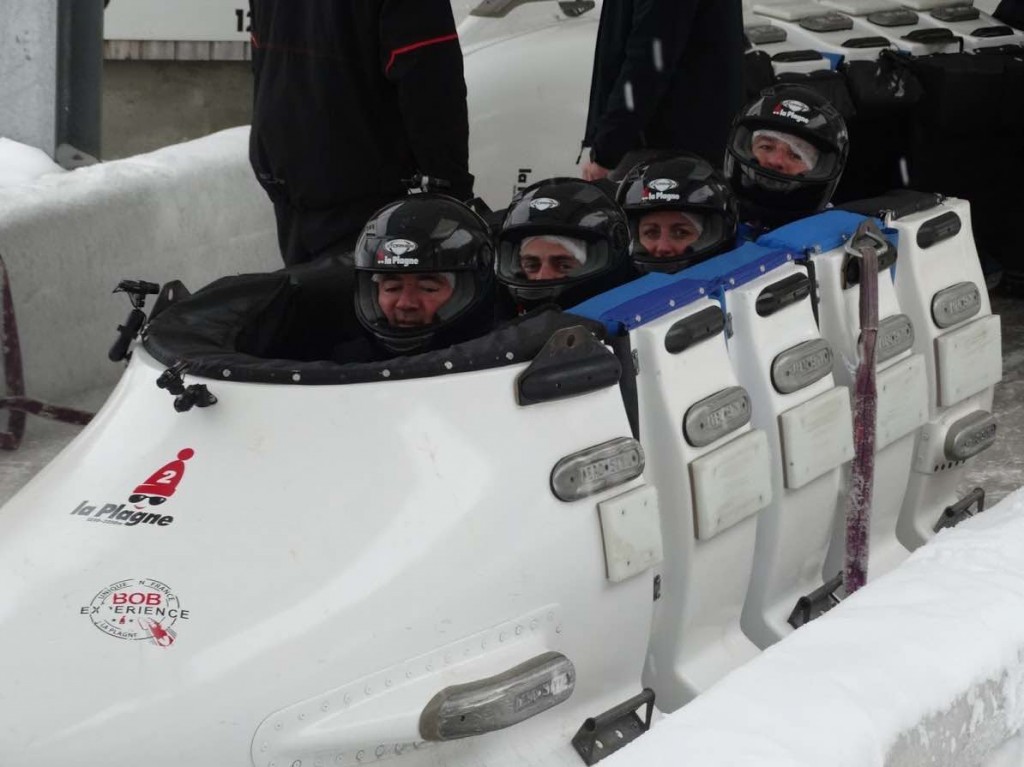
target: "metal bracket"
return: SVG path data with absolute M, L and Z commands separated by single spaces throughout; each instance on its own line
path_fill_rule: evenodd
M 983 512 L 985 508 L 985 491 L 980 487 L 976 487 L 972 491 L 952 505 L 946 507 L 933 529 L 936 533 L 945 528 L 952 528 L 967 519 Z M 971 510 L 976 505 L 977 511 Z
M 205 408 L 217 404 L 218 400 L 204 384 L 194 384 L 186 387 L 183 378 L 188 369 L 188 362 L 180 362 L 166 370 L 158 377 L 156 384 L 158 388 L 168 391 L 174 398 L 174 409 L 180 413 L 187 412 L 195 407 Z
M 799 628 L 826 613 L 840 602 L 842 598 L 837 594 L 843 585 L 843 575 L 840 573 L 817 589 L 804 596 L 799 598 L 794 609 L 788 619 L 788 623 L 795 629 Z
M 635 740 L 650 729 L 655 698 L 655 692 L 649 688 L 645 688 L 640 694 L 595 717 L 587 719 L 572 740 L 572 745 L 588 767 L 597 763 Z M 647 706 L 643 721 L 636 713 L 641 706 Z

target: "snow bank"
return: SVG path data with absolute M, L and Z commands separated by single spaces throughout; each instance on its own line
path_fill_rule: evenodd
M 116 381 L 122 368 L 107 361 L 106 354 L 130 308 L 127 299 L 110 293 L 122 278 L 143 279 L 160 283 L 179 278 L 193 290 L 225 274 L 272 269 L 280 267 L 272 207 L 255 180 L 247 159 L 248 128 L 237 128 L 140 156 L 37 178 L 34 182 L 0 190 L 0 252 L 10 276 L 21 341 L 28 395 L 56 401 L 77 392 Z
M 0 188 L 9 187 L 26 184 L 42 176 L 52 173 L 63 173 L 66 172 L 43 151 L 34 147 L 28 146 L 4 137 L 0 137 Z
M 606 761 L 607 767 L 710 766 L 806 767 L 906 767 L 925 765 L 957 767 L 982 764 L 991 757 L 1001 766 L 1021 750 L 1019 743 L 1003 747 L 1024 725 L 1024 493 L 1022 489 L 979 517 L 938 536 L 895 571 L 874 582 L 821 619 L 794 633 L 678 712 L 665 718 L 652 732 Z

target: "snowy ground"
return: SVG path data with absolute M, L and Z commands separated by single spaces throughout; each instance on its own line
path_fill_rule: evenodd
M 4 137 L 0 137 L 0 187 L 11 187 L 32 182 L 39 177 L 52 173 L 64 173 L 65 171 L 58 165 L 43 151 L 20 143 Z

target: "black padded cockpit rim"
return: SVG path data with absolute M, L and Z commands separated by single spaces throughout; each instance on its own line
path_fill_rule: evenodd
M 340 363 L 327 360 L 307 361 L 263 357 L 244 351 L 246 335 L 270 307 L 286 299 L 296 287 L 285 273 L 226 277 L 163 310 L 147 327 L 143 343 L 148 354 L 169 367 L 182 364 L 188 376 L 235 382 L 293 385 L 334 385 L 413 379 L 485 370 L 532 361 L 556 330 L 579 325 L 603 339 L 605 331 L 602 324 L 560 311 L 557 307 L 543 307 L 501 326 L 485 336 L 444 349 L 377 362 Z

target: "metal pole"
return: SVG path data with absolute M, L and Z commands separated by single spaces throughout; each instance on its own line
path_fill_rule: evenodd
M 0 136 L 38 148 L 53 157 L 55 149 L 56 58 L 57 46 L 57 0 L 0 0 Z
M 90 164 L 101 157 L 101 136 L 104 0 L 58 0 L 57 105 L 56 161 L 66 168 Z

